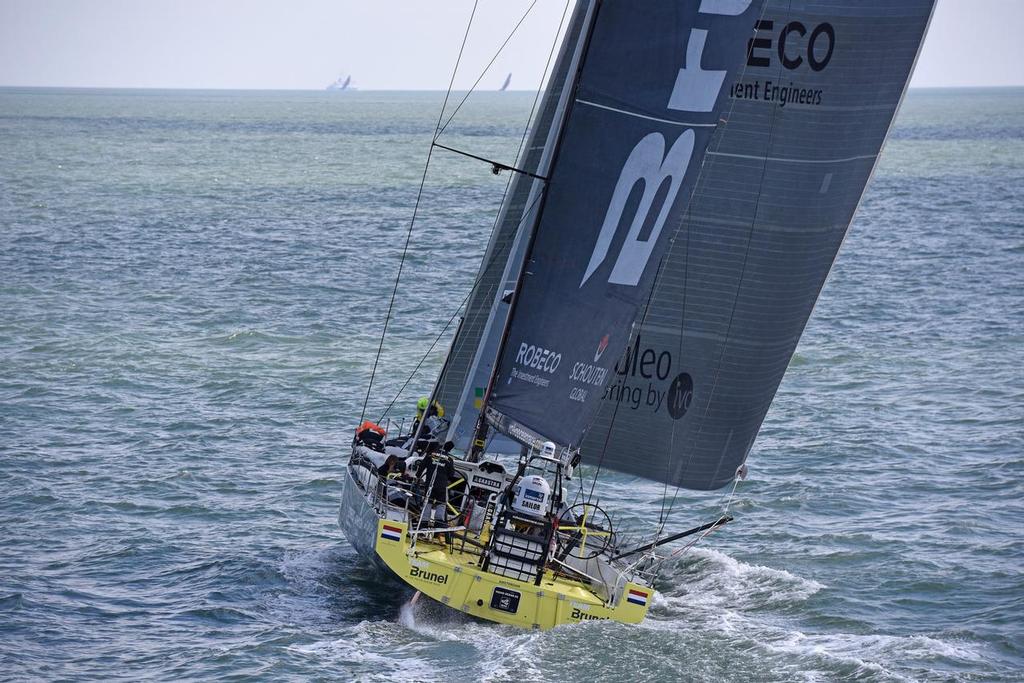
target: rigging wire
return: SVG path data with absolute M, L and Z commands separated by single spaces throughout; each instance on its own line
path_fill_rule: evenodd
M 596 486 L 598 476 L 601 471 L 606 454 L 607 454 L 612 432 L 611 425 L 613 425 L 621 405 L 621 400 L 617 400 L 610 421 L 610 425 L 605 437 L 598 463 L 591 484 L 590 491 L 587 497 L 588 501 L 593 499 L 593 493 Z M 644 309 L 645 311 L 645 317 L 654 293 L 653 286 Z M 664 256 L 659 260 L 658 269 L 659 274 L 665 261 Z M 632 341 L 632 334 L 630 334 L 629 341 Z M 633 329 L 638 330 L 640 326 L 637 326 Z M 594 415 L 596 419 L 596 411 Z
M 524 150 L 531 128 L 538 123 L 535 119 L 544 89 L 540 86 L 535 93 L 520 137 L 515 156 L 516 162 L 523 168 L 527 167 Z M 546 80 L 551 70 L 553 58 L 559 43 L 558 39 L 564 25 L 572 0 L 566 0 L 559 23 L 552 40 L 542 73 L 542 83 Z M 492 256 L 485 266 L 481 267 L 462 306 L 467 306 L 482 283 L 484 275 L 493 264 L 503 257 L 508 258 L 501 248 L 492 250 Z M 492 237 L 499 228 L 499 223 L 504 215 L 501 209 L 509 199 L 513 182 L 516 178 L 516 173 L 510 173 L 491 230 Z M 518 233 L 527 217 L 531 215 L 533 210 L 543 195 L 543 189 L 521 213 L 515 228 L 508 234 L 513 238 Z M 479 307 L 475 313 L 467 312 L 468 317 L 464 320 L 462 324 L 471 328 L 479 323 L 481 317 L 489 312 L 489 307 Z M 495 291 L 500 283 L 500 280 L 482 294 L 489 299 L 493 299 Z M 504 43 L 498 50 L 485 69 L 484 74 L 504 47 Z M 437 387 L 444 381 L 444 374 L 437 378 Z M 540 179 L 539 176 L 527 173 L 532 177 Z M 472 87 L 466 97 L 473 93 Z M 479 77 L 473 87 L 481 81 Z M 458 106 L 452 116 L 458 111 Z M 458 340 L 453 340 L 454 345 Z M 454 348 L 449 352 L 454 352 Z
M 580 14 L 587 17 L 581 25 L 581 31 L 575 40 L 576 48 L 568 64 L 566 81 L 562 84 L 558 107 L 564 111 L 556 122 L 552 120 L 552 130 L 556 131 L 554 137 L 549 134 L 550 149 L 544 151 L 550 153 L 545 161 L 546 173 L 549 177 L 558 162 L 560 149 L 568 123 L 571 119 L 575 102 L 574 93 L 578 87 L 595 25 L 593 18 L 600 7 L 599 1 L 595 0 L 592 4 L 587 5 L 586 14 Z M 513 290 L 498 347 L 497 362 L 500 363 L 504 355 L 524 283 L 530 274 L 529 267 L 534 261 L 533 253 L 537 240 L 544 209 L 548 196 L 545 192 L 543 200 L 525 245 L 524 256 L 517 275 L 515 289 Z M 481 440 L 490 428 L 487 416 L 498 373 L 492 372 L 488 380 L 474 432 L 474 441 L 469 460 L 476 460 L 480 453 Z M 570 79 L 569 70 L 573 72 Z
M 418 189 L 411 219 L 409 225 L 394 285 L 391 295 L 378 347 L 367 388 L 359 420 L 360 425 L 364 420 L 367 406 L 380 358 L 382 354 L 384 341 L 396 298 L 398 289 L 417 215 L 420 205 L 434 147 L 428 146 L 427 156 Z M 448 103 L 477 8 L 479 0 L 474 0 L 473 6 L 450 81 L 435 128 L 433 139 L 437 139 Z
M 395 396 L 389 404 L 379 419 L 383 420 L 391 409 L 397 402 L 401 395 L 432 351 L 456 318 L 466 305 L 472 295 L 474 289 L 481 281 L 479 274 L 470 289 L 459 305 L 455 309 L 442 330 L 436 336 L 428 349 L 421 357 L 417 364 Z M 529 214 L 533 207 L 538 201 L 540 194 L 524 212 L 524 217 Z M 519 219 L 521 224 L 523 219 Z
M 448 126 L 458 112 L 475 90 L 475 89 L 515 34 L 539 0 L 533 0 L 523 15 L 490 60 L 481 73 L 462 99 L 455 108 L 443 126 L 439 126 L 434 138 L 435 142 Z M 557 43 L 557 33 L 555 39 Z
M 655 571 L 660 570 L 660 567 L 673 558 L 677 557 L 693 548 L 693 547 L 720 527 L 710 527 L 698 535 L 681 547 L 678 548 L 656 562 Z M 727 495 L 728 499 L 721 507 L 721 516 L 725 518 L 734 499 L 740 479 L 738 476 L 733 482 L 733 486 L 728 494 L 723 494 L 720 500 L 725 500 Z
M 717 387 L 721 372 L 721 365 L 725 349 L 728 342 L 738 302 L 738 296 L 746 271 L 753 235 L 756 227 L 757 213 L 760 203 L 760 197 L 766 174 L 767 158 L 762 165 L 759 189 L 753 212 L 744 253 L 744 258 L 736 291 L 737 296 L 732 306 L 724 340 L 719 352 L 719 357 L 715 367 L 715 375 L 698 431 L 694 437 L 694 441 L 698 438 L 705 424 L 704 420 L 709 412 L 711 399 Z M 719 501 L 722 516 L 726 515 L 733 502 L 740 481 L 745 478 L 745 466 L 741 465 L 733 479 L 733 484 L 728 494 L 723 494 Z M 658 569 L 670 559 L 678 556 L 692 548 L 718 528 L 712 527 L 660 560 L 656 565 Z M 770 148 L 774 134 L 777 113 L 773 107 L 771 111 L 766 148 Z M 667 510 L 663 509 L 665 520 L 672 512 L 681 489 L 677 485 Z M 689 231 L 686 231 L 686 262 L 689 263 Z M 674 455 L 675 426 L 673 424 L 672 441 L 669 457 Z M 692 452 L 687 454 L 683 472 L 688 468 L 692 458 Z M 730 118 L 735 105 L 735 100 L 730 106 L 728 118 Z M 722 141 L 720 136 L 717 141 L 716 149 L 720 148 Z M 762 6 L 761 18 L 763 18 L 767 3 Z M 684 337 L 680 334 L 680 355 Z M 705 172 L 703 163 L 700 173 Z M 684 276 L 688 278 L 688 267 Z M 792 0 L 788 8 L 792 10 Z M 746 70 L 745 65 L 740 78 Z M 688 206 L 687 213 L 692 209 Z
M 378 419 L 377 422 L 383 421 L 400 397 L 402 393 L 409 384 L 420 368 L 425 361 L 433 351 L 437 344 L 450 327 L 452 323 L 465 305 L 471 294 L 467 294 L 466 296 L 448 320 L 443 328 L 435 337 L 433 341 L 425 353 L 423 354 L 414 368 L 399 390 Z

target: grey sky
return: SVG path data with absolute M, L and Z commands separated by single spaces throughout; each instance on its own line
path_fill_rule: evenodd
M 473 0 L 183 0 L 0 0 L 0 85 L 110 87 L 321 89 L 340 74 L 352 74 L 354 84 L 364 89 L 445 89 Z M 920 87 L 979 85 L 1024 85 L 1024 42 L 1015 34 L 1024 23 L 1024 0 L 940 0 L 912 85 Z M 495 88 L 512 71 L 514 88 L 536 88 L 565 0 L 539 0 L 526 22 L 481 83 L 481 88 Z M 470 86 L 529 4 L 529 0 L 481 0 L 458 85 Z

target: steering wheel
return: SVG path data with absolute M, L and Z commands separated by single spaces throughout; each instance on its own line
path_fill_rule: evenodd
M 614 545 L 614 533 L 610 519 L 603 509 L 591 502 L 577 504 L 565 510 L 558 516 L 556 536 L 558 544 L 558 554 L 563 556 L 567 554 L 581 560 L 589 560 L 605 552 Z

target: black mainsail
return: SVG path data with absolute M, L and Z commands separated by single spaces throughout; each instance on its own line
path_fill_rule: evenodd
M 700 180 L 663 263 L 653 294 L 630 345 L 607 383 L 603 405 L 584 443 L 584 453 L 604 453 L 603 466 L 692 489 L 714 489 L 729 483 L 747 457 L 858 206 L 906 88 L 932 12 L 933 0 L 817 0 L 811 3 L 770 0 L 752 25 L 751 47 L 743 77 L 726 85 L 731 100 L 723 115 L 729 119 L 711 143 Z

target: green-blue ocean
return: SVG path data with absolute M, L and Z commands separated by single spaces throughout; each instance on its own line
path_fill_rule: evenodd
M 345 541 L 335 519 L 352 430 L 358 419 L 442 93 L 65 90 L 5 88 L 0 97 L 0 680 L 835 681 L 1021 681 L 1024 675 L 1024 89 L 911 90 L 829 281 L 755 445 L 731 509 L 737 521 L 670 561 L 648 620 L 638 627 L 596 622 L 531 633 L 468 619 L 426 599 L 405 610 L 410 593 L 375 576 Z M 435 153 L 369 407 L 373 415 L 389 404 L 462 300 L 473 280 L 508 178 L 469 158 Z M 533 100 L 529 93 L 473 95 L 445 134 L 448 144 L 511 163 Z M 602 478 L 602 505 L 627 518 L 658 515 L 662 485 L 612 473 Z M 723 492 L 681 493 L 673 528 L 684 529 L 715 511 Z M 409 409 L 431 384 L 443 359 L 443 337 L 397 400 Z

